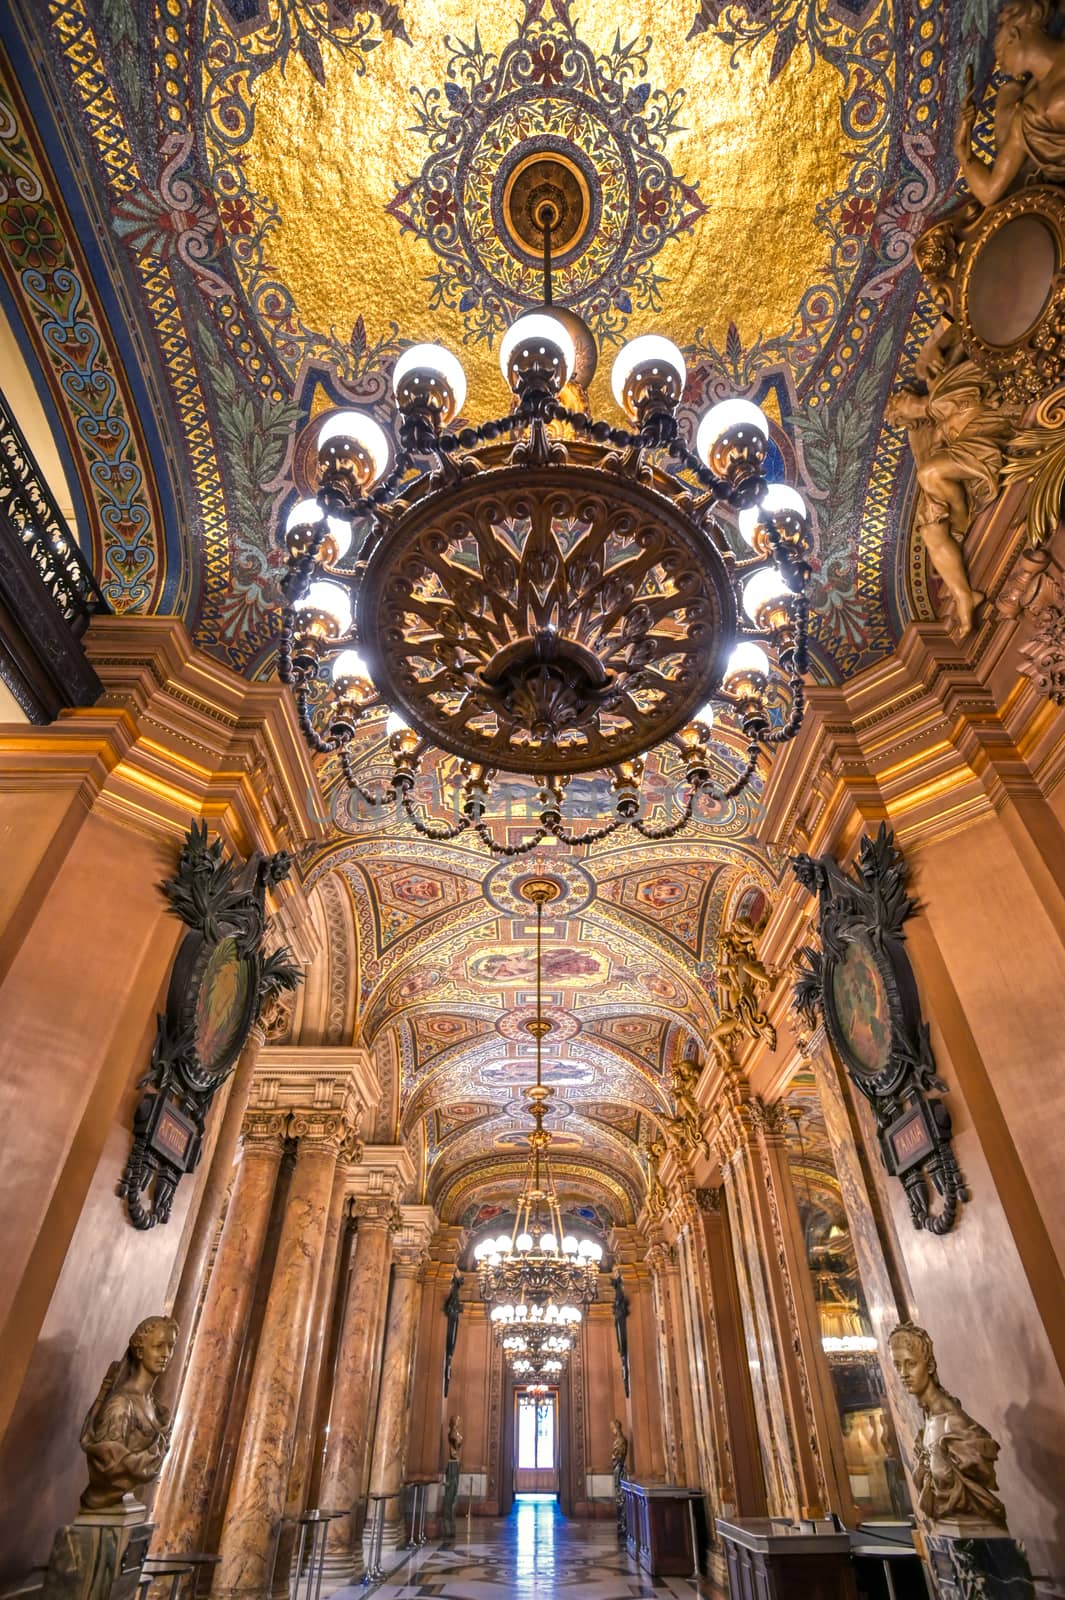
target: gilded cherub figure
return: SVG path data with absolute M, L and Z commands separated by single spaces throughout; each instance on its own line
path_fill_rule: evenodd
M 952 598 L 958 635 L 963 639 L 971 632 L 975 612 L 985 596 L 971 585 L 961 543 L 975 516 L 997 493 L 1006 448 L 1013 436 L 1016 420 L 1007 409 L 989 402 L 986 385 L 971 361 L 963 360 L 944 367 L 927 385 L 905 385 L 889 398 L 885 413 L 888 422 L 906 429 L 916 465 L 920 495 L 915 524 L 934 567 Z
M 771 989 L 773 980 L 757 953 L 754 929 L 747 920 L 740 918 L 719 938 L 716 977 L 720 1018 L 711 1035 L 710 1043 L 721 1061 L 731 1062 L 735 1041 L 743 1037 L 765 1040 L 771 1050 L 776 1049 L 776 1031 L 763 1008 L 761 997 Z
M 1053 37 L 1047 28 L 1055 10 L 1050 0 L 1007 0 L 999 12 L 994 35 L 996 61 L 1008 78 L 997 93 L 995 108 L 995 156 L 989 167 L 973 153 L 973 132 L 978 112 L 970 82 L 955 134 L 955 150 L 963 177 L 976 201 L 986 208 L 1000 199 L 1019 181 L 1031 176 L 1052 183 L 1065 183 L 1065 40 Z
M 674 1065 L 671 1075 L 671 1087 L 677 1112 L 668 1125 L 667 1134 L 679 1155 L 691 1151 L 700 1151 L 709 1159 L 710 1147 L 702 1128 L 702 1111 L 695 1096 L 695 1090 L 700 1074 L 699 1063 L 683 1058 Z
M 940 1386 L 932 1341 L 926 1330 L 909 1322 L 898 1325 L 888 1337 L 893 1361 L 905 1388 L 916 1398 L 924 1419 L 914 1441 L 915 1464 L 913 1473 L 919 1508 L 933 1522 L 972 1522 L 1007 1529 L 1005 1506 L 993 1491 L 997 1488 L 995 1463 L 1000 1447 L 987 1430 L 964 1412 L 958 1399 Z
M 87 1457 L 89 1483 L 81 1497 L 82 1510 L 93 1511 L 116 1509 L 157 1477 L 170 1443 L 170 1410 L 154 1398 L 155 1384 L 170 1362 L 179 1330 L 171 1317 L 153 1316 L 143 1320 L 131 1335 L 125 1357 L 111 1364 L 81 1429 L 80 1444 Z
M 665 1141 L 660 1134 L 655 1134 L 648 1142 L 646 1150 L 648 1177 L 648 1187 L 646 1207 L 649 1216 L 656 1217 L 664 1211 L 667 1201 L 666 1193 L 660 1178 L 661 1163 L 666 1154 L 667 1148 Z

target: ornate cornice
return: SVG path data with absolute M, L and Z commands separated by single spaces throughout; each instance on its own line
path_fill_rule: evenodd
M 365 1114 L 376 1109 L 382 1094 L 370 1053 L 364 1049 L 317 1046 L 268 1046 L 260 1052 L 252 1084 L 251 1104 L 258 1108 L 286 1107 L 290 1109 L 311 1106 L 318 1110 L 332 1110 L 346 1117 L 357 1133 L 361 1127 Z
M 386 1207 L 389 1219 L 394 1215 L 400 1197 L 410 1189 L 416 1178 L 415 1162 L 406 1147 L 399 1145 L 365 1145 L 359 1165 L 350 1174 L 350 1188 L 355 1200 L 356 1215 L 369 1221 L 381 1221 Z

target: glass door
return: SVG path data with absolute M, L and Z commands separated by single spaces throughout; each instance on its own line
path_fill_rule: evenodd
M 550 1390 L 545 1394 L 534 1394 L 518 1388 L 515 1392 L 515 1438 L 514 1489 L 516 1494 L 535 1492 L 557 1494 L 559 1486 L 558 1465 L 558 1390 Z

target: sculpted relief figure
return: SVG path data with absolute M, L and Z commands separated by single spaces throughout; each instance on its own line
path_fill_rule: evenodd
M 133 1495 L 156 1479 L 170 1444 L 170 1410 L 154 1399 L 155 1384 L 170 1362 L 179 1329 L 170 1317 L 154 1316 L 143 1320 L 132 1333 L 124 1359 L 112 1363 L 84 1422 L 79 1441 L 88 1461 L 89 1483 L 80 1499 L 83 1511 L 120 1509 L 126 1496 Z
M 915 524 L 932 564 L 951 596 L 960 638 L 968 635 L 983 594 L 971 587 L 961 542 L 977 512 L 995 496 L 1007 447 L 1014 433 L 1014 419 L 1009 412 L 988 402 L 986 384 L 970 360 L 956 360 L 951 350 L 928 384 L 906 385 L 889 398 L 885 415 L 889 422 L 906 428 L 915 462 L 920 495 Z M 925 370 L 933 370 L 932 356 L 925 347 Z
M 1065 183 L 1065 41 L 1052 37 L 1047 28 L 1054 11 L 1050 0 L 1007 0 L 999 12 L 995 34 L 995 60 L 1009 79 L 998 91 L 995 108 L 995 157 L 990 167 L 974 154 L 972 144 L 977 108 L 970 84 L 955 136 L 955 150 L 964 178 L 977 202 L 985 208 L 1003 197 L 1020 180 L 1031 177 L 1054 183 Z
M 648 1175 L 648 1188 L 646 1206 L 648 1214 L 653 1217 L 660 1215 L 665 1209 L 667 1201 L 666 1193 L 660 1178 L 661 1163 L 666 1154 L 667 1146 L 661 1135 L 656 1134 L 648 1143 L 646 1148 Z
M 674 1067 L 671 1076 L 671 1087 L 677 1112 L 667 1129 L 670 1142 L 680 1155 L 700 1150 L 709 1160 L 710 1148 L 702 1128 L 702 1111 L 695 1096 L 695 1090 L 700 1074 L 699 1064 L 688 1060 L 679 1060 Z
M 711 1045 L 724 1062 L 730 1062 L 735 1042 L 743 1037 L 764 1039 L 771 1050 L 776 1048 L 776 1032 L 762 1006 L 762 996 L 771 989 L 773 980 L 758 955 L 753 928 L 745 919 L 737 919 L 732 928 L 721 935 L 717 953 L 717 978 L 719 1021 L 711 1036 Z
M 914 1441 L 915 1462 L 914 1476 L 919 1508 L 934 1523 L 945 1521 L 991 1525 L 1006 1532 L 1006 1510 L 994 1491 L 997 1487 L 995 1463 L 1000 1447 L 987 1430 L 965 1413 L 958 1399 L 940 1386 L 932 1340 L 926 1331 L 910 1322 L 897 1326 L 888 1338 L 892 1357 L 904 1386 L 916 1399 L 924 1418 Z

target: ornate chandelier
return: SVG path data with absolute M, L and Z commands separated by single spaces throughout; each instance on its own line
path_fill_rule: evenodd
M 520 886 L 519 893 L 536 907 L 536 1015 L 526 1025 L 536 1044 L 536 1083 L 529 1091 L 527 1108 L 535 1124 L 529 1136 L 530 1156 L 511 1234 L 483 1240 L 474 1251 L 482 1300 L 491 1307 L 490 1319 L 509 1361 L 564 1360 L 573 1345 L 572 1331 L 582 1320 L 581 1306 L 596 1298 L 602 1248 L 592 1239 L 580 1239 L 564 1232 L 559 1202 L 549 1162 L 550 1134 L 542 1125 L 552 1090 L 542 1082 L 542 1041 L 552 1026 L 542 1015 L 542 907 L 558 896 L 558 885 L 547 878 L 532 878 Z
M 687 380 L 683 355 L 669 339 L 647 334 L 627 342 L 612 365 L 613 394 L 630 427 L 596 419 L 588 412 L 584 389 L 597 362 L 594 340 L 579 317 L 551 304 L 551 239 L 558 208 L 547 198 L 532 218 L 544 239 L 545 306 L 516 320 L 500 344 L 501 367 L 514 395 L 513 409 L 499 419 L 451 431 L 465 401 L 466 380 L 456 356 L 437 344 L 417 344 L 403 352 L 393 371 L 399 449 L 370 415 L 352 409 L 330 415 L 318 431 L 317 493 L 288 514 L 279 671 L 294 689 L 303 733 L 313 752 L 337 754 L 349 788 L 371 808 L 397 807 L 421 834 L 444 842 L 472 828 L 489 848 L 507 856 L 525 852 L 551 836 L 571 846 L 595 842 L 627 823 L 651 840 L 673 836 L 693 818 L 700 795 L 723 800 L 747 787 L 763 752 L 794 736 L 803 717 L 810 543 L 806 506 L 796 491 L 763 476 L 770 428 L 760 408 L 741 398 L 714 405 L 698 424 L 694 452 L 680 436 L 676 413 Z M 521 774 L 538 784 L 538 826 L 519 846 L 498 842 L 485 818 L 497 774 Z M 685 768 L 679 816 L 659 827 L 647 823 L 641 785 L 646 753 L 669 740 L 678 748 Z M 453 823 L 435 824 L 420 816 L 412 794 L 421 763 L 431 748 L 459 757 Z M 609 774 L 614 815 L 580 834 L 563 824 L 566 789 L 574 775 Z M 392 776 L 374 793 L 354 771 L 353 742 L 360 720 L 386 712 Z M 746 743 L 745 765 L 725 787 L 713 781 L 708 744 L 716 706 L 735 719 Z

